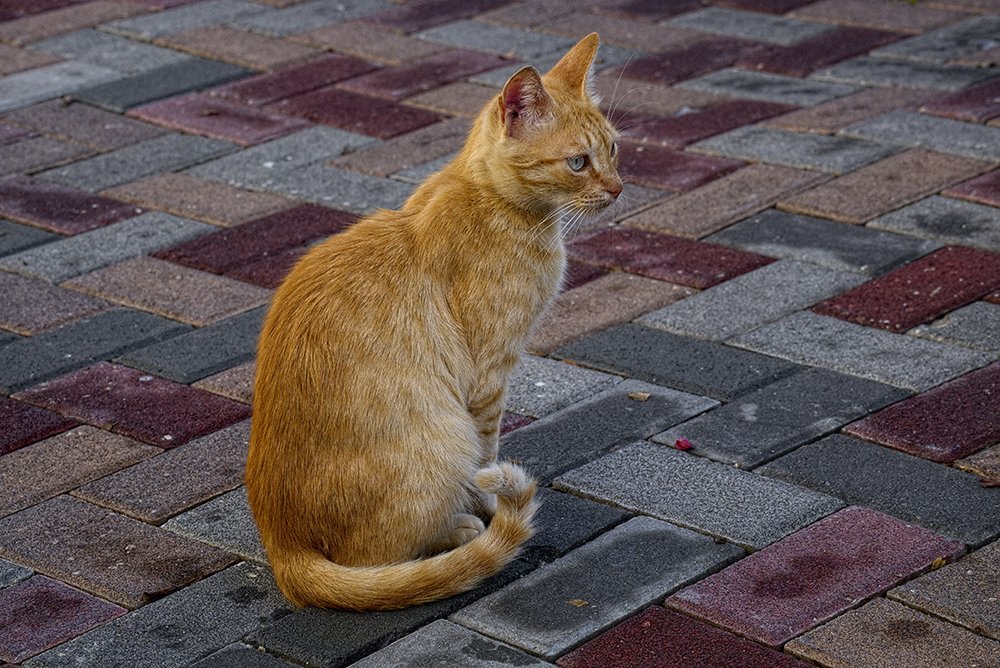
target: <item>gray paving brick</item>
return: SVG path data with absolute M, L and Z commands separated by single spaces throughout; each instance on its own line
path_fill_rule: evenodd
M 839 174 L 851 171 L 895 153 L 898 149 L 881 144 L 842 137 L 793 132 L 762 127 L 745 126 L 699 142 L 687 148 L 703 153 L 733 157 L 749 161 L 760 162 L 810 169 Z
M 865 277 L 857 274 L 827 269 L 791 260 L 781 260 L 737 277 L 641 317 L 636 322 L 644 325 L 698 338 L 720 341 L 744 333 L 854 287 L 865 281 Z
M 0 112 L 8 111 L 118 79 L 123 75 L 109 68 L 82 62 L 69 61 L 36 68 L 13 74 L 0 78 Z
M 745 553 L 732 544 L 717 544 L 709 537 L 647 517 L 637 517 L 520 580 L 452 615 L 452 620 L 490 636 L 550 659 L 686 584 L 718 569 Z
M 94 151 L 89 148 L 44 136 L 36 136 L 6 145 L 0 146 L 0 176 L 34 172 L 47 168 L 64 164 L 93 155 Z
M 932 90 L 955 91 L 994 77 L 995 73 L 988 69 L 957 65 L 943 65 L 934 63 L 876 58 L 867 55 L 847 60 L 813 73 L 809 78 L 813 80 L 869 86 L 896 87 Z
M 610 503 L 724 539 L 752 550 L 758 550 L 844 506 L 838 499 L 772 480 L 763 476 L 743 471 L 661 445 L 639 442 L 562 475 L 553 484 L 570 492 Z
M 524 354 L 511 375 L 505 409 L 521 414 L 537 418 L 542 417 L 621 382 L 620 377 L 532 355 Z
M 976 302 L 956 310 L 934 322 L 916 327 L 908 333 L 912 335 L 954 345 L 958 345 L 982 351 L 1000 352 L 1000 305 L 984 302 Z
M 552 665 L 505 644 L 500 643 L 463 627 L 444 620 L 438 620 L 352 665 L 352 668 L 405 668 L 411 666 L 460 666 L 470 668 L 488 668 L 546 666 Z
M 805 107 L 809 107 L 857 92 L 860 88 L 843 84 L 791 77 L 769 73 L 729 68 L 713 72 L 704 76 L 677 84 L 678 88 L 705 92 L 730 97 L 767 101 Z
M 165 171 L 175 171 L 233 151 L 238 147 L 228 142 L 178 133 L 169 133 L 62 167 L 42 172 L 39 176 L 47 180 L 96 192 Z
M 872 55 L 889 58 L 899 58 L 942 63 L 967 56 L 971 56 L 1000 42 L 1000 17 L 984 15 L 971 17 L 886 46 L 873 51 Z
M 200 541 L 238 555 L 245 560 L 266 563 L 266 556 L 248 502 L 245 488 L 241 486 L 176 516 L 165 523 L 163 528 L 193 539 Z
M 770 209 L 708 237 L 707 241 L 771 256 L 807 262 L 840 271 L 850 271 L 872 276 L 879 275 L 942 247 L 936 242 L 877 231 L 867 228 Z
M 751 468 L 770 460 L 818 437 L 825 435 L 854 420 L 910 396 L 906 391 L 881 383 L 820 369 L 810 369 L 777 382 L 653 437 L 656 442 L 672 444 L 679 438 L 686 438 L 694 445 L 696 453 L 746 468 Z
M 426 41 L 506 56 L 515 59 L 533 62 L 540 57 L 557 53 L 564 53 L 575 41 L 566 38 L 471 20 L 462 20 L 438 26 L 419 32 L 415 36 Z
M 831 25 L 805 21 L 752 11 L 743 11 L 713 7 L 685 13 L 666 22 L 669 26 L 785 46 L 790 46 L 804 40 L 816 37 L 833 29 Z
M 291 664 L 276 657 L 241 643 L 235 643 L 191 665 L 191 668 L 294 668 L 295 664 Z
M 34 571 L 4 559 L 0 559 L 0 589 L 11 586 L 30 577 Z
M 519 461 L 538 479 L 547 480 L 582 462 L 604 453 L 615 446 L 648 437 L 717 405 L 714 400 L 633 380 L 629 380 L 508 434 L 501 439 L 500 458 Z
M 319 163 L 293 170 L 284 171 L 268 179 L 266 189 L 297 199 L 322 204 L 361 215 L 368 214 L 379 208 L 393 210 L 401 208 L 414 189 L 414 185 L 387 178 L 375 177 L 347 170 L 331 168 Z
M 604 43 L 600 47 L 594 62 L 597 70 L 613 65 L 636 60 L 649 54 L 645 52 L 620 46 Z M 501 88 L 514 73 L 523 67 L 524 63 L 516 63 L 507 66 L 479 73 L 468 77 L 468 81 L 486 86 Z M 534 66 L 541 72 L 545 72 L 555 65 L 565 52 L 565 49 L 530 58 L 530 64 Z
M 27 668 L 97 665 L 107 668 L 169 668 L 186 665 L 234 642 L 261 624 L 288 613 L 292 607 L 279 593 L 267 568 L 256 564 L 240 563 L 164 598 L 157 600 L 94 630 L 24 662 Z
M 31 48 L 59 55 L 64 58 L 88 63 L 131 75 L 140 73 L 166 65 L 189 60 L 191 57 L 179 52 L 94 29 L 85 29 L 34 43 Z
M 51 241 L 59 240 L 61 236 L 32 227 L 0 219 L 0 256 L 6 255 Z
M 391 175 L 394 179 L 413 184 L 420 184 L 430 176 L 439 171 L 449 163 L 456 157 L 457 152 L 453 152 L 440 157 L 397 172 Z
M 188 172 L 197 176 L 245 187 L 269 190 L 284 173 L 318 163 L 331 160 L 351 150 L 373 142 L 369 137 L 325 126 L 317 126 L 190 168 Z
M 326 0 L 315 0 L 267 12 L 260 12 L 228 21 L 229 24 L 241 28 L 270 35 L 283 36 L 353 19 L 375 12 L 394 7 L 391 3 L 384 0 L 339 0 L 333 3 Z
M 14 391 L 108 358 L 127 350 L 167 338 L 187 330 L 188 326 L 150 314 L 126 309 L 113 309 L 0 347 L 0 388 L 8 392 Z
M 918 146 L 944 153 L 961 155 L 984 160 L 1000 161 L 1000 128 L 989 127 L 906 111 L 897 110 L 864 122 L 850 126 L 841 131 L 843 135 L 863 138 L 906 146 Z
M 870 221 L 867 226 L 913 236 L 934 239 L 942 242 L 982 248 L 993 251 L 1000 251 L 1000 209 L 965 201 L 936 196 L 932 196 Z
M 556 351 L 555 356 L 584 364 L 591 367 L 727 401 L 739 395 L 763 386 L 803 368 L 777 358 L 751 353 L 714 342 L 701 341 L 634 324 L 624 324 L 574 342 Z
M 860 504 L 920 525 L 972 545 L 981 545 L 1000 534 L 1000 500 L 994 490 L 981 487 L 977 476 L 884 447 L 842 435 L 834 435 L 803 447 L 762 467 L 759 472 L 840 498 L 851 504 Z
M 217 230 L 211 225 L 159 212 L 149 212 L 87 232 L 15 253 L 0 259 L 0 269 L 57 282 L 94 270 L 115 262 L 165 248 Z
M 103 24 L 102 29 L 147 40 L 209 26 L 220 25 L 256 14 L 272 12 L 273 8 L 251 2 L 240 0 L 210 0 L 203 2 L 180 6 L 162 11 Z
M 251 71 L 224 62 L 193 57 L 189 57 L 174 63 L 160 66 L 129 77 L 121 78 L 106 84 L 85 88 L 74 93 L 74 98 L 111 111 L 122 113 L 132 107 L 152 101 L 218 85 L 250 75 Z
M 251 360 L 255 353 L 257 341 L 266 311 L 265 306 L 214 323 L 144 348 L 136 349 L 115 361 L 182 383 L 190 383 Z
M 731 340 L 732 344 L 751 350 L 782 357 L 801 363 L 819 366 L 904 388 L 923 391 L 994 360 L 991 354 L 967 350 L 859 325 L 809 312 L 800 312 Z

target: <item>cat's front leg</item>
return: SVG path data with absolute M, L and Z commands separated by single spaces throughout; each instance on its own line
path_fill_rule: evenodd
M 479 464 L 480 468 L 486 467 L 496 462 L 498 451 L 500 424 L 506 392 L 506 376 L 497 373 L 497 377 L 490 382 L 483 385 L 467 403 L 467 408 L 477 428 L 481 448 Z

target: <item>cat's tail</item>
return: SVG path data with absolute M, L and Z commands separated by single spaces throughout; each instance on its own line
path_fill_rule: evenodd
M 353 567 L 338 565 L 316 551 L 272 560 L 276 581 L 287 598 L 298 605 L 358 610 L 390 610 L 428 602 L 463 592 L 473 588 L 519 555 L 521 544 L 533 535 L 532 519 L 538 507 L 534 498 L 536 484 L 518 465 L 503 463 L 481 469 L 473 479 L 479 488 L 497 496 L 497 510 L 485 532 L 457 548 L 428 558 L 381 566 Z

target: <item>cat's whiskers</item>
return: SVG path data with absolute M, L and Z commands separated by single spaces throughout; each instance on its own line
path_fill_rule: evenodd
M 529 244 L 534 244 L 548 231 L 552 224 L 559 224 L 561 216 L 569 211 L 576 205 L 575 202 L 569 202 L 559 206 L 539 221 L 536 227 L 535 232 L 529 240 Z M 552 237 L 557 237 L 558 233 Z
M 616 82 L 611 95 L 611 103 L 608 116 L 610 118 L 613 114 L 616 106 L 615 97 L 620 83 L 625 70 L 630 63 L 632 58 L 631 54 L 622 67 L 616 80 Z

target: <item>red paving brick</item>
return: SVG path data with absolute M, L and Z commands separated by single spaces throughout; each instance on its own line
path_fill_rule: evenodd
M 936 559 L 954 560 L 965 551 L 962 544 L 870 509 L 850 507 L 801 530 L 668 598 L 668 606 L 771 646 L 776 646 L 904 580 L 929 568 Z
M 967 88 L 961 91 L 933 98 L 927 101 L 920 107 L 920 111 L 963 121 L 982 122 L 1000 116 L 1000 79 L 993 79 L 985 83 Z
M 0 271 L 0 292 L 3 296 L 3 307 L 0 311 L 0 327 L 25 335 L 31 335 L 66 324 L 72 321 L 98 313 L 111 308 L 111 304 L 103 300 L 90 297 L 51 284 L 47 282 Z
M 930 460 L 949 463 L 1000 442 L 1000 361 L 868 416 L 843 428 L 847 433 Z
M 713 4 L 739 9 L 779 14 L 783 14 L 794 9 L 811 3 L 815 0 L 718 0 Z
M 701 139 L 748 124 L 797 110 L 793 106 L 767 102 L 747 100 L 730 100 L 699 108 L 686 109 L 672 117 L 661 117 L 639 114 L 626 114 L 620 123 L 622 135 L 644 142 L 655 143 L 674 148 L 680 148 Z
M 288 274 L 294 265 L 307 250 L 306 245 L 282 250 L 226 272 L 225 276 L 266 288 L 273 289 L 277 288 Z
M 626 271 L 677 284 L 703 289 L 773 262 L 773 258 L 718 245 L 624 227 L 619 227 L 602 231 L 574 242 L 570 245 L 569 253 L 577 258 L 611 268 L 620 268 Z
M 816 305 L 812 310 L 818 314 L 836 317 L 863 325 L 900 332 L 935 319 L 942 315 L 991 293 L 1000 287 L 1000 254 L 964 247 L 953 246 L 941 249 L 890 273 L 867 282 L 845 293 Z
M 947 189 L 941 193 L 947 196 L 964 199 L 983 204 L 1000 207 L 1000 170 L 995 170 L 983 175 L 964 182 Z
M 4 425 L 0 432 L 0 456 L 65 431 L 79 424 L 77 421 L 54 412 L 8 397 L 0 396 L 0 424 Z
M 389 27 L 405 33 L 410 33 L 440 24 L 459 20 L 506 4 L 510 0 L 426 0 L 393 8 L 365 17 L 365 21 Z
M 596 11 L 614 16 L 630 19 L 650 22 L 654 23 L 688 11 L 700 9 L 703 3 L 699 0 L 673 0 L 669 3 L 662 0 L 625 0 L 621 2 L 613 2 L 606 5 L 597 7 Z
M 654 607 L 648 609 L 613 628 L 556 661 L 561 668 L 807 668 L 808 664 L 769 648 L 670 610 Z
M 0 181 L 0 216 L 66 235 L 71 235 L 95 229 L 142 213 L 142 209 L 134 205 L 103 197 L 84 191 L 25 176 L 15 176 Z
M 418 38 L 401 35 L 389 28 L 360 21 L 352 21 L 320 27 L 306 32 L 288 36 L 289 40 L 319 47 L 365 60 L 391 64 L 404 64 L 450 48 L 448 46 L 427 42 Z
M 534 421 L 533 418 L 510 412 L 505 411 L 502 415 L 500 429 L 500 435 L 504 435 L 516 429 L 529 425 Z
M 651 55 L 631 62 L 624 72 L 628 78 L 662 84 L 674 83 L 732 65 L 745 51 L 756 43 L 727 38 L 711 38 L 677 49 Z
M 16 398 L 52 409 L 90 424 L 111 430 L 159 447 L 170 448 L 248 417 L 250 413 L 249 407 L 213 394 L 150 375 L 141 371 L 106 362 L 102 362 L 67 375 L 38 385 L 19 394 Z
M 606 274 L 607 270 L 593 265 L 570 258 L 568 261 L 563 283 L 563 292 L 580 286 Z
M 68 640 L 125 613 L 126 609 L 90 595 L 57 581 L 41 575 L 36 575 L 7 589 L 0 590 L 0 660 L 19 662 Z
M 872 49 L 885 45 L 908 36 L 903 34 L 860 28 L 847 27 L 825 32 L 811 39 L 801 41 L 791 46 L 763 45 L 745 51 L 734 61 L 734 66 L 746 69 L 763 71 L 792 76 L 803 77 L 814 71 L 854 56 L 861 55 Z
M 653 144 L 644 144 L 622 140 L 619 144 L 619 172 L 625 182 L 683 192 L 690 190 L 734 171 L 745 165 L 743 161 L 678 151 Z
M 332 54 L 323 57 L 254 77 L 243 79 L 234 83 L 215 88 L 208 91 L 213 95 L 234 100 L 253 106 L 258 106 L 274 102 L 330 85 L 344 79 L 360 75 L 375 69 L 376 65 L 355 58 Z
M 435 54 L 413 62 L 377 70 L 342 82 L 338 87 L 345 90 L 395 101 L 430 90 L 477 73 L 506 66 L 508 62 L 496 56 L 468 50 L 453 50 Z

